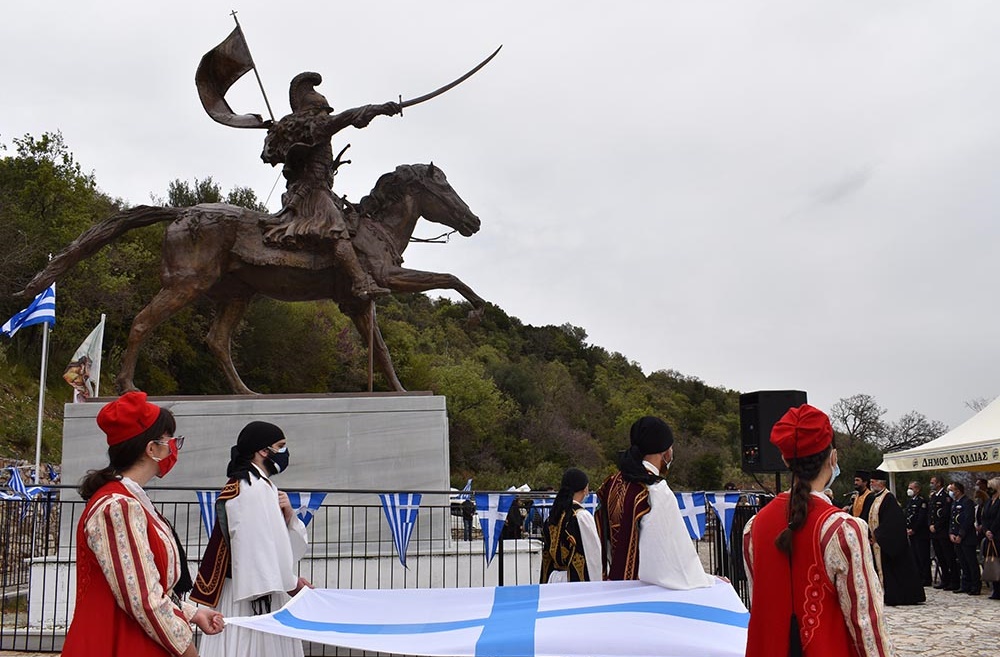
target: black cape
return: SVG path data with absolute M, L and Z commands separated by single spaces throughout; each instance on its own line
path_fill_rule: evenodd
M 884 603 L 889 606 L 918 604 L 925 601 L 925 594 L 906 532 L 906 522 L 903 512 L 896 499 L 888 490 L 878 495 L 883 498 L 878 509 L 878 525 L 874 532 L 874 537 L 880 549 L 881 557 L 881 569 L 884 591 Z

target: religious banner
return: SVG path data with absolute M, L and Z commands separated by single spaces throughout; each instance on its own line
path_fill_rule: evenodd
M 215 508 L 216 502 L 219 496 L 219 491 L 215 490 L 200 490 L 196 492 L 200 509 L 200 515 L 207 538 L 210 537 L 215 523 L 216 513 Z
M 705 492 L 675 492 L 676 497 L 680 511 L 690 536 L 694 540 L 700 539 L 704 536 L 706 525 Z
M 480 523 L 484 542 L 484 554 L 487 565 L 490 564 L 497 551 L 502 530 L 508 514 L 516 496 L 508 494 L 484 493 L 475 493 L 476 508 Z
M 636 581 L 607 581 L 495 587 L 469 587 L 446 589 L 374 589 L 358 590 L 304 589 L 280 610 L 266 615 L 226 618 L 226 624 L 359 651 L 432 656 L 479 657 L 743 657 L 745 650 L 749 615 L 730 584 L 719 581 L 713 587 L 678 591 Z
M 388 493 L 379 495 L 381 501 L 384 514 L 392 532 L 393 540 L 401 565 L 406 568 L 406 554 L 409 541 L 418 516 L 422 494 L 414 493 Z
M 286 492 L 290 503 L 293 509 L 305 526 L 309 525 L 315 513 L 319 509 L 327 494 L 323 492 Z
M 741 494 L 737 492 L 705 492 L 706 498 L 713 509 L 719 521 L 723 534 L 726 547 L 728 548 L 735 514 L 735 510 Z

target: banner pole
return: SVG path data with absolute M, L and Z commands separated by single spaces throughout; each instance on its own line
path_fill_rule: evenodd
M 40 461 L 42 437 L 42 426 L 44 406 L 45 388 L 45 382 L 47 369 L 48 336 L 49 330 L 49 326 L 48 322 L 42 322 L 43 328 L 43 335 L 41 365 L 39 393 L 39 400 L 37 420 L 36 436 L 35 469 L 33 479 L 35 485 L 39 484 Z

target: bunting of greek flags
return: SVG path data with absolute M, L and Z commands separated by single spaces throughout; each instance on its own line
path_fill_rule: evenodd
M 722 528 L 725 545 L 728 549 L 730 540 L 730 534 L 732 530 L 735 512 L 740 496 L 740 492 L 706 492 L 706 498 L 708 502 L 713 508 Z
M 27 514 L 30 506 L 27 502 L 41 495 L 47 496 L 47 501 L 45 512 L 47 518 L 52 503 L 52 499 L 48 495 L 50 488 L 42 486 L 27 486 L 21 477 L 17 467 L 10 466 L 4 469 L 9 472 L 9 478 L 7 484 L 13 494 L 11 495 L 6 495 L 4 499 L 21 499 L 25 501 L 21 506 L 20 518 L 23 520 Z
M 211 537 L 212 530 L 214 526 L 216 516 L 215 505 L 219 495 L 219 491 L 201 490 L 196 491 L 200 510 L 200 516 L 205 530 L 206 536 Z
M 730 584 L 718 581 L 711 587 L 678 592 L 638 581 L 612 581 L 442 589 L 370 589 L 360 590 L 304 589 L 280 610 L 266 615 L 227 618 L 226 623 L 278 635 L 361 651 L 429 656 L 482 657 L 738 657 L 744 656 L 749 615 Z
M 706 525 L 705 492 L 675 492 L 675 494 L 681 515 L 692 539 L 697 540 L 704 536 Z
M 406 568 L 406 554 L 409 541 L 418 516 L 421 499 L 421 493 L 387 493 L 379 495 L 384 514 L 392 532 L 393 540 L 401 565 Z
M 287 492 L 290 504 L 304 525 L 308 526 L 314 514 L 319 508 L 326 497 L 326 493 L 308 492 Z M 216 514 L 216 502 L 219 496 L 219 491 L 211 490 L 200 490 L 196 492 L 199 505 L 201 519 L 206 535 L 210 537 L 215 524 Z
M 305 526 L 308 526 L 325 499 L 327 493 L 321 492 L 286 492 L 290 503 L 293 509 Z
M 46 323 L 52 326 L 56 323 L 55 312 L 55 282 L 38 294 L 27 308 L 15 314 L 0 328 L 0 332 L 12 337 L 22 328 L 41 323 Z
M 497 552 L 502 529 L 511 506 L 516 496 L 508 494 L 488 493 L 475 493 L 475 500 L 476 508 L 481 527 L 484 544 L 484 555 L 488 566 Z

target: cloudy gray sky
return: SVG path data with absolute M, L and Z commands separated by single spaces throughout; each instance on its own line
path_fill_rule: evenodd
M 442 246 L 412 245 L 406 255 L 409 266 L 453 272 L 505 311 L 533 325 L 570 323 L 586 328 L 590 342 L 624 354 L 648 371 L 670 368 L 736 390 L 800 388 L 821 408 L 858 392 L 870 393 L 889 409 L 888 420 L 914 409 L 954 427 L 971 415 L 966 401 L 1000 394 L 1000 310 L 989 292 L 999 279 L 1000 201 L 1000 4 L 993 2 L 846 1 L 672 2 L 267 2 L 245 0 L 235 5 L 276 116 L 288 113 L 287 83 L 303 69 L 324 74 L 323 90 L 336 109 L 420 95 L 455 77 L 503 43 L 500 55 L 478 75 L 443 97 L 337 137 L 353 161 L 337 178 L 338 191 L 356 200 L 396 164 L 433 161 L 484 222 L 480 234 Z M 199 58 L 232 30 L 231 4 L 187 1 L 10 3 L 0 24 L 0 140 L 58 130 L 105 192 L 136 204 L 164 194 L 169 180 L 213 177 L 225 187 L 249 186 L 265 199 L 279 172 L 259 161 L 263 133 L 216 125 L 201 109 L 192 80 Z M 251 74 L 228 97 L 236 111 L 267 113 Z M 433 236 L 439 227 L 424 223 L 417 234 Z

